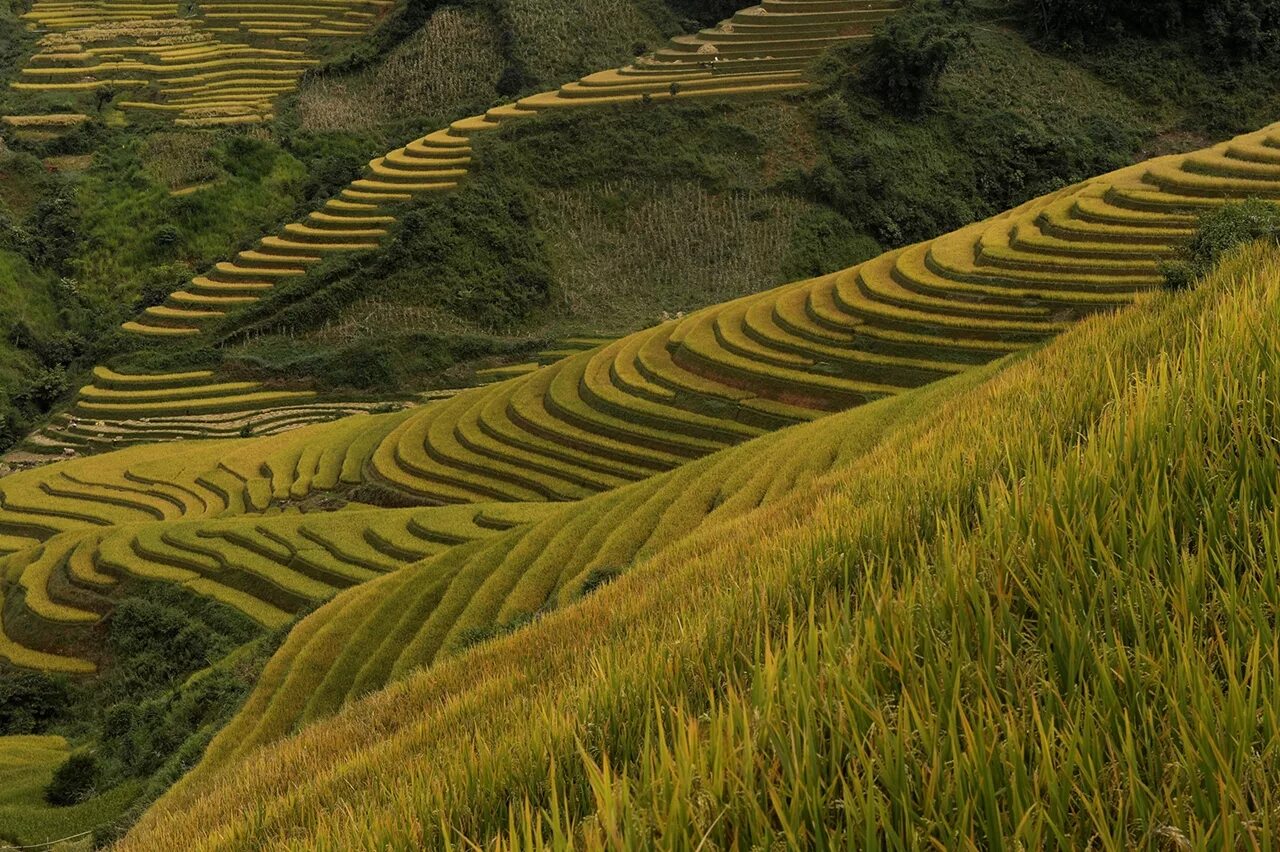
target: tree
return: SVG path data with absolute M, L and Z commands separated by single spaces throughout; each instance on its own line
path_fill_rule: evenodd
M 936 94 L 942 76 L 955 55 L 972 45 L 972 37 L 954 10 L 935 2 L 921 2 L 900 15 L 889 19 L 876 33 L 869 47 L 861 72 L 862 83 L 891 110 L 904 115 L 916 115 L 925 109 Z

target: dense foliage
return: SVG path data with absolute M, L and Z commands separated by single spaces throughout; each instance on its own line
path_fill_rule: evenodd
M 1280 51 L 1280 4 L 1274 0 L 1122 0 L 1030 0 L 1030 8 L 1042 33 L 1055 39 L 1078 42 L 1109 37 L 1128 32 L 1154 37 L 1164 37 L 1189 33 L 1199 35 L 1210 52 L 1219 59 L 1235 61 L 1256 61 L 1275 57 Z
M 905 12 L 889 20 L 877 31 L 861 62 L 862 81 L 867 90 L 879 96 L 891 110 L 908 115 L 919 113 L 936 95 L 941 78 L 950 62 L 959 52 L 972 46 L 972 37 L 956 18 L 956 13 L 935 2 L 916 3 Z
M 85 800 L 93 795 L 101 777 L 101 770 L 96 756 L 89 752 L 75 752 L 55 772 L 52 780 L 46 791 L 46 798 L 53 805 L 66 806 L 76 804 Z
M 30 734 L 43 733 L 52 724 L 63 718 L 71 701 L 71 686 L 65 678 L 38 671 L 0 669 L 0 736 L 18 734 Z
M 1227 204 L 1206 214 L 1201 217 L 1194 235 L 1182 249 L 1178 257 L 1163 266 L 1167 288 L 1174 290 L 1188 289 L 1211 272 L 1226 254 L 1240 245 L 1262 240 L 1280 244 L 1280 205 L 1256 200 Z
M 161 586 L 127 590 L 108 622 L 103 646 L 114 662 L 96 682 L 74 686 L 64 677 L 0 666 L 0 734 L 60 733 L 88 746 L 75 750 L 57 769 L 44 795 L 50 804 L 65 808 L 118 789 L 137 812 L 165 789 L 198 757 L 211 736 L 240 706 L 264 660 L 281 637 L 266 635 L 243 616 L 201 598 Z

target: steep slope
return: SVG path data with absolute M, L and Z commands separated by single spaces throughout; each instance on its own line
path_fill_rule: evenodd
M 406 200 L 454 189 L 470 168 L 473 136 L 513 120 L 570 107 L 657 101 L 717 95 L 780 93 L 804 88 L 800 70 L 831 44 L 867 40 L 873 26 L 902 5 L 894 0 L 826 0 L 796 5 L 795 0 L 772 0 L 694 36 L 676 38 L 667 49 L 642 57 L 623 69 L 590 75 L 576 83 L 459 121 L 371 161 L 366 173 L 301 221 L 292 223 L 231 260 L 217 263 L 122 327 L 143 337 L 143 346 L 188 342 L 210 328 L 235 329 L 235 314 L 282 284 L 339 255 L 378 249 Z M 77 452 L 177 436 L 224 435 L 243 427 L 273 429 L 332 419 L 334 414 L 363 407 L 350 401 L 301 407 L 265 390 L 224 395 L 214 382 L 205 410 L 185 412 L 175 423 L 168 400 L 157 399 L 166 375 L 117 375 L 115 380 L 100 381 L 101 367 L 76 404 L 28 442 L 28 449 L 46 454 Z M 131 55 L 116 42 L 132 36 L 182 53 L 202 47 L 195 35 L 172 32 L 149 20 L 47 37 L 77 46 L 95 32 L 110 44 L 98 51 L 132 73 L 152 67 L 121 56 Z M 259 120 L 267 107 L 249 106 L 237 110 L 220 103 L 195 122 Z M 236 56 L 215 61 L 197 57 L 199 69 L 213 61 L 256 75 L 255 58 Z M 48 24 L 70 25 L 80 20 L 50 7 Z M 84 77 L 95 85 L 113 85 L 109 74 Z M 175 399 L 191 398 L 184 379 L 183 390 L 171 389 Z M 146 388 L 146 394 L 132 397 L 122 385 Z M 125 103 L 129 108 L 161 107 L 165 104 Z M 257 33 L 254 38 L 285 38 L 277 34 Z M 234 76 L 214 82 L 237 86 Z M 227 415 L 209 422 L 206 414 Z M 282 11 L 265 7 L 262 15 Z
M 1134 847 L 1166 842 L 1217 848 L 1273 832 L 1276 715 L 1267 709 L 1276 691 L 1275 583 L 1264 567 L 1276 563 L 1276 418 L 1280 252 L 1255 247 L 1191 295 L 1154 297 L 1130 311 L 1091 320 L 1023 361 L 968 385 L 938 384 L 881 440 L 862 430 L 875 405 L 789 431 L 724 454 L 759 471 L 785 465 L 802 445 L 809 461 L 831 453 L 789 497 L 656 549 L 615 584 L 500 641 L 432 666 L 271 748 L 236 754 L 240 736 L 272 718 L 256 698 L 211 751 L 209 762 L 153 809 L 120 848 L 354 848 L 475 844 L 500 848 L 667 848 L 838 845 Z M 393 583 L 389 578 L 348 593 L 304 623 L 278 657 L 279 671 L 302 674 L 308 661 L 289 657 L 312 642 L 366 656 L 377 646 L 337 614 Z M 516 547 L 507 577 L 532 584 L 536 555 Z M 700 467 L 719 489 L 726 474 L 708 459 Z M 628 518 L 622 491 L 576 507 L 612 502 Z M 425 591 L 426 565 L 404 571 Z
M 355 557 L 356 574 L 294 567 L 297 547 L 245 526 L 259 553 L 290 570 L 214 557 L 186 544 L 157 552 L 134 532 L 153 523 L 172 547 L 166 522 L 288 511 L 331 492 L 393 505 L 564 502 L 609 492 L 784 427 L 911 390 L 1046 340 L 1080 317 L 1121 306 L 1160 282 L 1156 264 L 1191 228 L 1196 213 L 1230 198 L 1280 193 L 1266 160 L 1280 149 L 1280 133 L 1274 127 L 1197 154 L 1162 159 L 1082 184 L 925 245 L 894 253 L 846 271 L 714 307 L 587 351 L 522 376 L 402 412 L 347 419 L 263 439 L 200 442 L 191 446 L 143 447 L 19 474 L 0 481 L 0 548 L 8 552 L 3 612 L 4 656 L 34 667 L 91 669 L 71 631 L 50 643 L 46 622 L 91 624 L 110 603 L 93 597 L 94 578 L 123 571 L 175 583 L 239 607 L 252 617 L 261 602 L 271 605 L 271 624 L 361 577 L 419 559 L 415 548 L 376 547 L 384 556 Z M 181 387 L 147 395 L 148 405 L 189 406 Z M 307 523 L 335 525 L 339 541 L 357 535 L 340 511 Z M 542 602 L 569 574 L 542 588 Z M 102 538 L 104 528 L 125 528 Z
M 1116 306 L 1159 280 L 1154 267 L 1189 230 L 1195 214 L 1229 197 L 1278 197 L 1280 189 L 1269 163 L 1280 135 L 1271 129 L 1201 153 L 1197 158 L 1171 158 L 1068 190 L 991 222 L 830 277 L 737 303 L 732 316 L 702 312 L 665 331 L 670 340 L 652 339 L 621 355 L 635 364 L 616 369 L 623 395 L 649 397 L 644 407 L 665 406 L 681 395 L 692 413 L 657 417 L 690 421 L 673 427 L 697 438 L 724 441 L 763 424 L 766 428 L 805 417 L 801 410 L 845 405 L 943 376 L 1056 332 L 1072 317 Z M 234 264 L 222 264 L 224 281 L 201 276 L 196 287 L 237 293 L 233 300 L 250 302 L 272 286 L 269 276 L 244 284 L 255 273 L 242 263 L 293 262 L 255 250 Z M 188 311 L 176 305 L 189 297 L 181 292 L 147 315 L 165 324 Z M 725 427 L 701 422 L 696 414 L 736 409 L 741 424 Z M 198 335 L 197 325 L 147 325 L 161 334 Z M 390 462 L 378 470 L 390 482 L 404 479 Z M 207 321 L 224 321 L 223 311 L 198 309 Z M 681 456 L 690 450 L 669 444 L 656 449 Z M 623 461 L 649 466 L 666 462 L 628 457 Z M 581 429 L 585 419 L 571 412 L 564 418 Z M 563 369 L 580 373 L 587 365 L 572 361 Z M 94 385 L 86 395 L 110 390 Z M 330 205 L 366 205 L 338 200 Z M 538 433 L 541 423 L 521 430 Z

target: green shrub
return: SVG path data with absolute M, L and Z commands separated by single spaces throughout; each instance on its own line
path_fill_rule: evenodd
M 62 718 L 71 700 L 71 689 L 67 679 L 36 671 L 0 669 L 0 735 L 40 733 Z
M 530 624 L 538 617 L 541 613 L 527 613 L 518 616 L 506 622 L 471 627 L 461 630 L 454 643 L 454 650 L 459 653 L 472 647 L 510 634 Z
M 25 230 L 31 237 L 31 260 L 35 265 L 47 268 L 59 275 L 69 275 L 73 273 L 72 260 L 80 254 L 82 240 L 83 220 L 81 209 L 67 186 L 47 184 L 34 206 Z
M 55 772 L 52 780 L 44 793 L 48 802 L 60 806 L 67 806 L 77 804 L 91 798 L 100 782 L 101 770 L 96 756 L 88 752 L 75 752 Z
M 105 687 L 110 693 L 121 696 L 145 695 L 207 665 L 228 649 L 217 634 L 202 622 L 173 607 L 140 598 L 128 598 L 119 604 L 110 618 L 107 643 L 116 661 L 106 679 Z
M 231 670 L 217 668 L 174 691 L 141 701 L 125 699 L 113 704 L 105 713 L 101 731 L 100 752 L 118 767 L 118 771 L 130 776 L 147 775 L 157 770 L 191 735 L 212 721 L 222 719 L 237 708 L 246 694 L 249 681 Z
M 933 101 L 943 74 L 952 60 L 959 52 L 972 47 L 972 36 L 953 12 L 933 0 L 913 4 L 907 11 L 887 19 L 876 33 L 867 50 L 861 73 L 864 85 L 892 110 L 903 115 L 916 115 Z
M 1267 240 L 1280 243 L 1280 205 L 1258 200 L 1249 200 L 1244 202 L 1230 203 L 1201 217 L 1194 235 L 1180 250 L 1176 258 L 1161 265 L 1167 290 L 1189 290 L 1196 282 L 1214 269 L 1222 257 L 1237 246 L 1259 240 Z
M 584 579 L 581 586 L 581 595 L 586 596 L 611 583 L 621 576 L 623 572 L 621 568 L 607 567 L 599 567 L 592 570 Z
M 691 23 L 683 25 L 687 32 L 714 24 L 733 15 L 737 11 L 756 4 L 759 0 L 665 0 L 665 4 L 673 14 Z
M 786 280 L 799 280 L 850 267 L 879 255 L 883 250 L 874 239 L 858 231 L 848 220 L 831 210 L 824 208 L 815 208 L 800 217 L 793 229 L 787 251 L 782 263 L 782 271 Z
M 70 390 L 70 382 L 65 368 L 59 366 L 34 370 L 24 379 L 22 384 L 13 396 L 14 402 L 20 406 L 42 413 L 47 411 Z

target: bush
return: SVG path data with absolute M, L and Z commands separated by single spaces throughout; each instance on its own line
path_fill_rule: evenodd
M 35 370 L 25 379 L 23 384 L 14 395 L 14 401 L 20 406 L 32 408 L 41 413 L 48 411 L 69 389 L 70 385 L 66 370 L 62 366 Z
M 122 700 L 109 707 L 104 716 L 100 747 L 103 757 L 128 775 L 144 775 L 155 771 L 195 732 L 212 722 L 224 719 L 240 705 L 248 689 L 249 681 L 226 669 L 215 669 L 171 692 L 143 701 Z
M 1235 57 L 1258 61 L 1280 56 L 1280 2 L 1276 0 L 1204 0 L 1204 30 L 1208 43 L 1217 55 L 1224 58 Z
M 144 599 L 132 598 L 122 601 L 111 617 L 109 625 L 108 645 L 118 661 L 110 676 L 109 690 L 119 695 L 138 695 L 171 683 L 180 677 L 207 666 L 221 648 L 219 638 L 209 627 L 178 609 Z
M 64 186 L 50 186 L 39 198 L 30 215 L 25 229 L 31 238 L 29 259 L 37 266 L 42 266 L 64 276 L 73 274 L 72 259 L 76 257 L 81 248 L 83 223 L 81 211 L 70 190 Z
M 67 681 L 42 672 L 19 670 L 2 670 L 0 674 L 0 735 L 43 733 L 53 723 L 61 718 L 71 699 L 71 690 Z
M 782 273 L 787 280 L 799 280 L 850 267 L 882 254 L 881 246 L 872 238 L 858 232 L 848 220 L 833 211 L 823 208 L 817 208 L 802 215 L 794 227 L 786 254 L 782 262 Z
M 1195 234 L 1180 251 L 1178 257 L 1162 266 L 1166 290 L 1188 290 L 1201 278 L 1212 271 L 1222 257 L 1237 246 L 1259 240 L 1269 240 L 1280 244 L 1280 205 L 1256 200 L 1230 203 L 1201 217 Z
M 918 114 L 932 101 L 937 92 L 940 80 L 950 62 L 959 52 L 972 46 L 972 36 L 952 11 L 935 2 L 922 2 L 914 5 L 904 13 L 889 19 L 876 33 L 867 51 L 861 74 L 865 86 L 893 111 L 906 115 Z
M 44 793 L 49 803 L 59 806 L 67 806 L 77 804 L 86 800 L 92 796 L 100 779 L 101 773 L 97 759 L 92 753 L 80 752 L 72 754 L 55 772 L 52 780 Z

